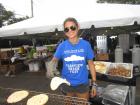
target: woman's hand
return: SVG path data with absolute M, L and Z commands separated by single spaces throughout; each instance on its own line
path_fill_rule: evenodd
M 93 83 L 91 91 L 90 95 L 91 93 L 91 97 L 95 97 L 97 93 L 97 84 L 95 83 Z

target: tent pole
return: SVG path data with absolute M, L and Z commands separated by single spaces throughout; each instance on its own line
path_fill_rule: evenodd
M 33 0 L 31 0 L 31 13 L 32 13 L 31 17 L 34 17 L 33 8 Z

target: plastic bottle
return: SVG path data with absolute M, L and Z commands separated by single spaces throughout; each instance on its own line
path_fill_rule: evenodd
M 140 46 L 138 45 L 134 45 L 133 49 L 132 50 L 132 62 L 134 65 L 135 66 L 140 66 Z
M 115 53 L 115 62 L 119 63 L 123 63 L 123 50 L 120 46 L 116 46 Z

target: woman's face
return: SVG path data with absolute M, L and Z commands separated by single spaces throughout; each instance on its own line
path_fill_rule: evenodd
M 65 35 L 70 39 L 78 37 L 78 33 L 79 27 L 77 27 L 75 23 L 71 21 L 67 21 L 65 24 L 64 29 Z

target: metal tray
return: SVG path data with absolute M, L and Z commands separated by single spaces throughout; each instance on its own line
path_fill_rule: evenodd
M 116 85 L 110 84 L 112 85 L 109 85 L 106 87 L 104 92 L 102 96 L 103 98 L 102 103 L 106 105 L 109 105 L 107 104 L 112 105 L 124 105 L 126 101 L 128 95 L 129 87 L 127 86 L 120 85 Z
M 106 75 L 109 79 L 114 80 L 124 81 L 125 82 L 132 78 L 133 78 L 133 64 L 129 63 L 112 63 L 109 68 L 107 72 L 106 71 Z M 110 71 L 115 68 L 116 70 L 120 67 L 124 68 L 124 70 L 130 70 L 128 75 L 130 76 L 128 76 L 116 74 L 113 75 L 109 74 Z M 120 71 L 119 70 L 119 72 L 120 72 Z

